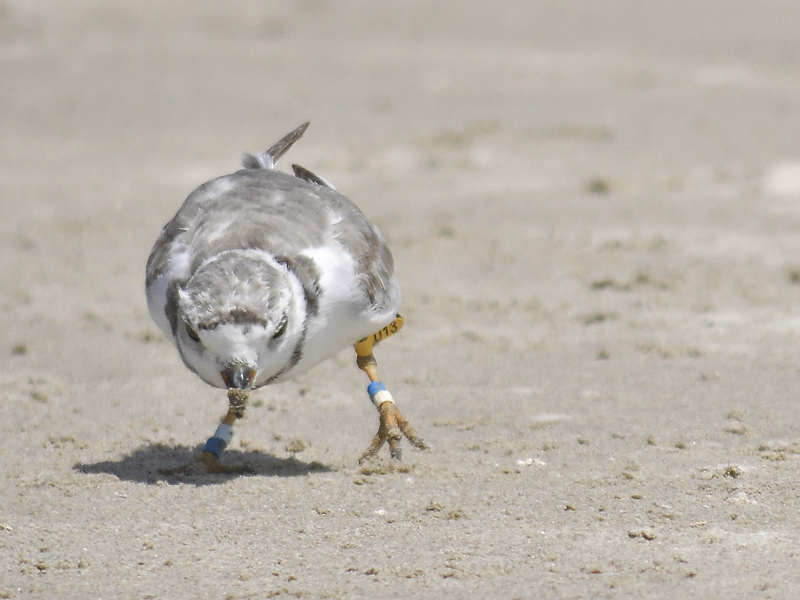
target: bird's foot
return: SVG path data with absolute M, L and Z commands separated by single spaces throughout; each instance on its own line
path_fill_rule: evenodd
M 195 463 L 202 466 L 206 473 L 217 474 L 246 474 L 255 472 L 248 464 L 232 465 L 223 465 L 217 456 L 210 452 L 204 451 L 196 459 Z
M 221 464 L 219 458 L 232 439 L 233 431 L 230 424 L 224 422 L 218 426 L 213 436 L 207 440 L 203 452 L 188 464 L 172 469 L 162 470 L 161 472 L 167 475 L 190 474 L 239 474 L 254 472 L 247 464 L 230 466 Z
M 393 400 L 386 400 L 379 405 L 380 423 L 378 431 L 368 449 L 361 457 L 358 462 L 362 463 L 366 460 L 374 458 L 382 447 L 388 442 L 391 458 L 399 461 L 402 457 L 401 441 L 405 436 L 417 449 L 427 449 L 428 445 L 418 436 L 408 421 L 400 412 Z
M 247 464 L 235 465 L 225 465 L 220 462 L 218 457 L 210 452 L 204 451 L 190 462 L 175 468 L 164 469 L 158 470 L 161 474 L 169 476 L 188 475 L 223 474 L 249 474 L 254 472 L 252 468 Z

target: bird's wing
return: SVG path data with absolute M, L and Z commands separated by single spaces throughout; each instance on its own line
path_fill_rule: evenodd
M 164 226 L 149 256 L 146 268 L 146 293 L 149 312 L 162 331 L 169 336 L 174 335 L 177 328 L 177 292 L 190 278 L 191 250 L 188 242 L 189 234 L 189 225 L 187 214 L 179 212 L 173 219 Z
M 317 294 L 318 268 L 307 252 L 335 241 L 354 257 L 357 286 L 364 293 L 358 311 L 383 311 L 399 300 L 399 288 L 392 283 L 393 267 L 392 257 L 378 229 L 370 223 L 354 203 L 334 190 L 275 170 L 263 169 L 246 169 L 209 181 L 190 194 L 176 215 L 163 229 L 148 260 L 146 281 L 151 315 L 166 333 L 176 329 L 176 293 L 205 260 L 231 249 L 259 249 L 269 252 L 297 275 L 306 290 L 307 300 L 312 303 Z
M 292 164 L 292 169 L 296 177 L 307 182 L 334 190 L 335 188 L 332 184 L 322 177 L 297 164 Z

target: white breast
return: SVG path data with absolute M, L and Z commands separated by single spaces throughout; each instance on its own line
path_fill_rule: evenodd
M 324 246 L 305 250 L 303 254 L 314 261 L 320 275 L 319 286 L 322 292 L 319 305 L 319 314 L 308 319 L 306 338 L 302 359 L 293 371 L 293 375 L 303 371 L 328 358 L 367 336 L 376 332 L 394 319 L 400 303 L 400 289 L 396 282 L 392 284 L 392 301 L 387 309 L 380 312 L 374 310 L 360 284 L 360 280 L 353 257 L 340 243 L 334 241 Z

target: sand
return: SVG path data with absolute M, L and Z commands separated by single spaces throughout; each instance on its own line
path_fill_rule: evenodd
M 795 598 L 800 591 L 800 420 L 796 396 L 800 370 L 800 5 L 787 1 L 637 2 L 633 0 L 477 2 L 138 2 L 0 1 L 0 436 L 0 598 L 700 598 Z M 240 151 L 258 152 L 307 118 L 312 127 L 288 157 L 331 181 L 378 223 L 392 246 L 404 290 L 405 330 L 377 348 L 382 375 L 402 409 L 432 448 L 422 453 L 407 446 L 401 468 L 393 468 L 386 452 L 366 468 L 357 464 L 378 424 L 352 353 L 345 352 L 294 381 L 257 392 L 224 460 L 252 465 L 252 475 L 166 475 L 160 471 L 190 460 L 226 410 L 226 396 L 192 376 L 147 314 L 143 291 L 144 263 L 159 230 L 195 185 L 237 168 Z

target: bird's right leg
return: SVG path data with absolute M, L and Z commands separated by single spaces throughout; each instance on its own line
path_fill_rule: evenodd
M 243 417 L 249 395 L 249 390 L 233 389 L 228 390 L 229 409 L 212 437 L 208 439 L 201 454 L 188 464 L 175 468 L 160 471 L 167 475 L 186 474 L 195 472 L 216 473 L 242 473 L 251 472 L 250 468 L 246 465 L 231 466 L 223 465 L 219 460 L 226 447 L 230 444 L 233 434 L 233 426 L 236 420 Z
M 229 409 L 212 437 L 208 439 L 198 460 L 209 472 L 218 473 L 237 473 L 246 472 L 250 470 L 246 465 L 232 466 L 222 465 L 219 460 L 226 447 L 230 444 L 233 434 L 233 426 L 237 418 L 243 418 L 249 396 L 249 390 L 244 389 L 228 389 Z

